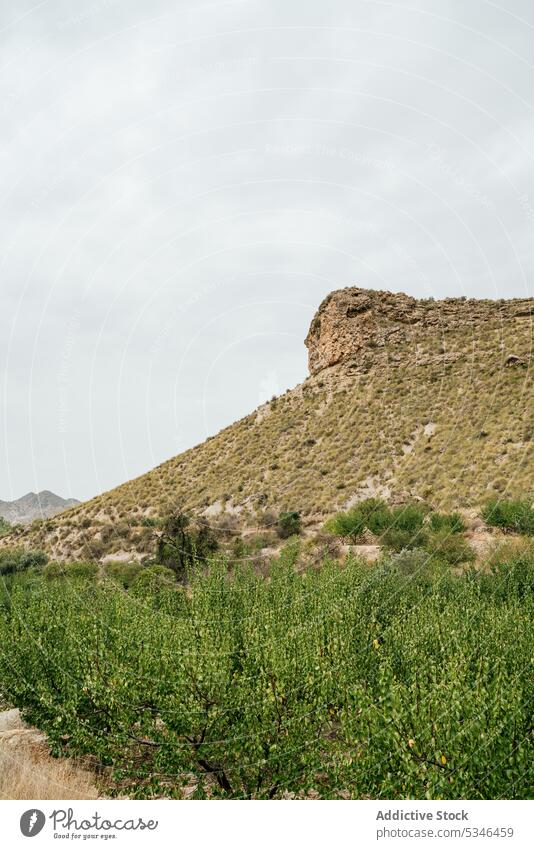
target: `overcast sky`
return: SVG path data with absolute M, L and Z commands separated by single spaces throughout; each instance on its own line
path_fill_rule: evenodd
M 393 0 L 234 0 L 75 0 L 2 0 L 0 11 L 0 211 L 2 414 L 0 499 L 46 488 L 82 500 L 131 478 L 205 438 L 306 377 L 307 369 L 303 340 L 316 307 L 330 290 L 352 284 L 425 296 L 510 297 L 532 295 L 534 243 L 534 8 L 528 0 Z

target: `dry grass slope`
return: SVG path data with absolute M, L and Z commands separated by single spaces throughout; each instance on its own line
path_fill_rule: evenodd
M 0 713 L 0 799 L 6 800 L 89 799 L 97 799 L 98 795 L 93 778 L 90 773 L 65 760 L 54 759 L 49 756 L 44 739 L 40 733 L 26 726 L 20 719 L 18 711 L 12 710 Z
M 419 496 L 439 508 L 476 507 L 493 495 L 523 495 L 532 490 L 534 465 L 534 400 L 532 370 L 532 301 L 416 301 L 403 296 L 347 289 L 328 297 L 312 323 L 310 359 L 313 375 L 300 385 L 211 438 L 140 477 L 48 521 L 34 524 L 29 530 L 2 540 L 2 545 L 18 543 L 44 548 L 54 556 L 97 556 L 149 550 L 153 529 L 142 525 L 143 518 L 161 516 L 178 507 L 203 514 L 210 522 L 225 512 L 242 527 L 254 525 L 265 510 L 298 509 L 308 521 L 318 520 L 359 499 L 375 493 L 394 499 Z M 335 338 L 324 338 L 325 327 Z

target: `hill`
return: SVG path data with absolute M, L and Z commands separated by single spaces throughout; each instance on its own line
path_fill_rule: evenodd
M 153 536 L 152 520 L 178 508 L 200 515 L 206 522 L 235 531 L 270 523 L 280 510 L 299 510 L 308 526 L 317 526 L 325 516 L 375 493 L 395 502 L 418 497 L 438 508 L 475 508 L 494 495 L 523 495 L 532 489 L 534 465 L 534 403 L 532 365 L 534 298 L 496 301 L 468 299 L 418 300 L 406 295 L 351 287 L 332 292 L 319 307 L 307 335 L 310 375 L 302 384 L 271 401 L 201 444 L 175 457 L 142 476 L 52 519 L 3 539 L 1 544 L 41 546 L 54 556 L 129 556 L 149 550 Z
M 37 519 L 50 518 L 79 503 L 76 499 L 64 499 L 47 490 L 37 493 L 31 492 L 14 501 L 0 501 L 0 518 L 4 519 L 11 524 L 27 524 Z

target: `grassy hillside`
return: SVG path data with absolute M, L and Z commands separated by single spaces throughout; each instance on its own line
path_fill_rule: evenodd
M 307 523 L 318 522 L 335 511 L 374 493 L 393 500 L 419 496 L 437 508 L 477 507 L 491 496 L 531 494 L 534 484 L 534 399 L 531 360 L 532 322 L 530 302 L 417 301 L 386 293 L 363 293 L 372 306 L 354 307 L 354 299 L 362 297 L 363 290 L 351 289 L 335 293 L 321 306 L 309 333 L 327 332 L 345 343 L 341 356 L 330 366 L 323 338 L 309 353 L 314 373 L 307 381 L 207 440 L 140 477 L 52 519 L 2 539 L 2 544 L 22 543 L 45 548 L 54 556 L 77 556 L 88 543 L 96 554 L 147 549 L 153 532 L 148 526 L 150 517 L 159 517 L 178 507 L 202 515 L 208 523 L 220 523 L 222 518 L 238 527 L 250 527 L 281 510 L 299 510 Z

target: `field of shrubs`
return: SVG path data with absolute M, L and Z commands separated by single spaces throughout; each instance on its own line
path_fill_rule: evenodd
M 411 548 L 392 546 L 374 566 L 350 556 L 342 563 L 325 559 L 319 568 L 298 571 L 299 537 L 291 536 L 265 575 L 206 546 L 203 558 L 190 557 L 173 569 L 172 536 L 162 541 L 160 565 L 113 564 L 104 569 L 93 563 L 44 564 L 38 553 L 22 568 L 0 558 L 0 642 L 0 691 L 7 702 L 20 708 L 27 720 L 47 733 L 54 755 L 88 756 L 107 793 L 147 799 L 156 796 L 207 798 L 528 798 L 534 786 L 533 732 L 534 682 L 533 670 L 534 566 L 530 536 L 515 550 L 504 548 L 487 563 L 454 568 L 445 544 L 432 551 L 428 540 L 462 538 L 461 518 L 425 516 L 421 525 L 409 511 L 406 517 L 388 516 L 389 530 L 408 531 L 420 544 Z M 334 517 L 333 530 L 351 536 L 357 515 Z M 365 505 L 358 518 L 375 524 L 384 505 Z M 489 504 L 486 519 L 501 525 L 506 519 Z M 173 531 L 185 532 L 183 521 Z

